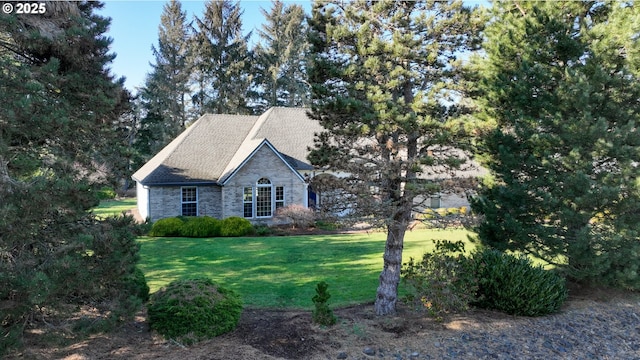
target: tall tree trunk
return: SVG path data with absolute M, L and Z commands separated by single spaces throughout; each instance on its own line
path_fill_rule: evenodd
M 383 258 L 384 262 L 383 269 L 380 275 L 380 284 L 377 290 L 377 295 L 374 307 L 377 315 L 388 315 L 396 313 L 397 294 L 397 290 L 400 280 L 400 273 L 402 262 L 403 243 L 407 225 L 404 221 L 400 222 L 395 221 L 388 226 L 385 250 Z

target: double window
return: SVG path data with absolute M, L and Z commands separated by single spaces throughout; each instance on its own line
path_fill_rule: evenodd
M 270 180 L 266 178 L 262 178 L 257 181 L 255 187 L 245 187 L 243 191 L 243 211 L 245 219 L 254 217 L 261 218 L 272 217 L 277 209 L 284 207 L 284 186 L 273 186 Z
M 181 187 L 181 204 L 182 208 L 181 212 L 183 216 L 198 216 L 198 196 L 197 187 Z

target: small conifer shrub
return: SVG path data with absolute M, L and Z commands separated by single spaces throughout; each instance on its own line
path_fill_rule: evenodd
M 188 345 L 226 333 L 235 329 L 238 323 L 242 309 L 241 301 L 238 295 L 234 292 L 217 285 L 207 278 L 176 280 L 152 295 L 148 307 L 149 322 L 151 329 L 156 331 L 162 335 Z
M 524 256 L 515 256 L 492 249 L 487 249 L 476 252 L 473 256 L 478 282 L 477 301 L 473 304 L 480 307 L 502 311 L 511 315 L 534 316 L 546 315 L 558 311 L 567 297 L 567 291 L 564 278 L 552 271 L 546 270 L 539 266 L 534 266 L 529 259 Z
M 327 290 L 328 284 L 324 281 L 322 281 L 317 284 L 316 291 L 316 295 L 312 299 L 315 305 L 315 309 L 312 314 L 312 318 L 314 322 L 318 324 L 327 326 L 332 325 L 336 323 L 336 318 L 327 303 L 331 296 Z

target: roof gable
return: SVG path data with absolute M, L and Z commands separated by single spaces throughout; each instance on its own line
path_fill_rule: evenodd
M 275 149 L 271 143 L 266 139 L 253 139 L 244 142 L 242 147 L 238 151 L 220 179 L 220 184 L 224 185 L 233 178 L 233 176 L 239 172 L 251 159 L 251 158 L 263 148 L 267 148 L 275 154 L 282 162 L 300 181 L 304 182 L 304 178 L 300 175 L 282 155 L 279 151 Z
M 259 147 L 267 144 L 288 167 L 297 174 L 297 170 L 310 170 L 314 167 L 307 161 L 308 147 L 312 145 L 315 133 L 323 130 L 320 124 L 307 116 L 307 109 L 275 107 L 268 110 L 260 116 L 229 115 L 221 114 L 214 115 L 208 114 L 201 117 L 131 176 L 136 181 L 145 185 L 172 185 L 200 183 L 223 183 L 254 154 Z

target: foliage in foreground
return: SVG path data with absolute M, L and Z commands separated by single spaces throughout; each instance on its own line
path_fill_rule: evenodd
M 336 318 L 333 313 L 333 312 L 329 307 L 327 302 L 331 296 L 328 291 L 328 284 L 324 281 L 322 281 L 317 284 L 316 291 L 316 295 L 312 298 L 315 308 L 312 313 L 312 318 L 314 322 L 318 324 L 327 326 L 332 325 L 336 323 Z
M 100 191 L 127 163 L 124 159 L 124 127 L 119 117 L 128 109 L 129 95 L 121 81 L 114 78 L 109 70 L 114 55 L 109 52 L 110 39 L 105 36 L 110 20 L 96 14 L 100 2 L 46 2 L 46 17 L 14 13 L 0 15 L 0 135 L 0 357 L 9 348 L 17 345 L 28 325 L 55 317 L 68 320 L 72 311 L 82 306 L 90 306 L 106 317 L 100 321 L 102 330 L 133 314 L 141 302 L 130 289 L 129 277 L 133 275 L 138 256 L 138 247 L 132 233 L 133 219 L 124 217 L 98 220 L 87 211 L 97 205 Z
M 564 279 L 555 272 L 545 270 L 540 266 L 533 266 L 528 258 L 515 256 L 491 249 L 486 249 L 474 252 L 471 256 L 464 256 L 464 246 L 462 242 L 436 241 L 436 249 L 430 253 L 425 253 L 421 262 L 417 262 L 412 258 L 402 268 L 403 281 L 407 286 L 408 292 L 407 299 L 419 304 L 427 310 L 431 316 L 441 321 L 446 314 L 459 312 L 468 310 L 471 304 L 484 308 L 498 310 L 512 315 L 535 316 L 546 315 L 557 311 L 566 300 L 567 292 Z
M 533 316 L 540 316 L 550 314 L 559 310 L 567 297 L 567 291 L 564 278 L 553 271 L 544 270 L 541 266 L 532 265 L 531 260 L 523 256 L 517 256 L 506 254 L 494 249 L 487 249 L 476 252 L 473 256 L 478 284 L 477 300 L 473 303 L 479 307 L 498 310 L 512 315 Z
M 640 57 L 637 25 L 640 20 L 640 7 L 624 2 L 565 1 L 561 2 L 524 2 L 519 6 L 504 2 L 494 2 L 494 19 L 488 27 L 484 47 L 486 54 L 476 68 L 483 112 L 480 116 L 495 122 L 495 128 L 481 137 L 481 149 L 493 179 L 483 186 L 472 206 L 474 211 L 483 215 L 484 221 L 476 230 L 483 244 L 504 251 L 513 251 L 535 256 L 552 264 L 577 281 L 640 290 L 640 223 L 637 216 L 640 211 L 640 139 L 637 128 L 640 111 Z
M 153 294 L 148 305 L 148 314 L 150 327 L 164 336 L 188 345 L 232 331 L 237 326 L 242 310 L 242 304 L 239 296 L 234 292 L 217 285 L 207 278 L 196 278 L 192 279 L 177 280 Z
M 421 261 L 417 262 L 412 258 L 404 265 L 402 271 L 403 283 L 407 286 L 409 294 L 407 300 L 425 307 L 431 316 L 441 321 L 445 314 L 465 311 L 469 309 L 469 304 L 475 299 L 475 295 L 478 289 L 478 282 L 473 265 L 473 260 L 464 255 L 464 243 L 460 241 L 454 242 L 437 240 L 434 251 L 425 253 Z
M 135 225 L 132 217 L 112 217 L 98 221 L 87 215 L 81 227 L 76 223 L 61 223 L 57 226 L 69 227 L 65 235 L 69 240 L 68 244 L 52 250 L 43 242 L 32 243 L 39 251 L 46 247 L 51 251 L 41 255 L 37 251 L 16 253 L 15 262 L 0 262 L 0 298 L 3 304 L 1 321 L 2 327 L 2 337 L 0 337 L 0 350 L 17 345 L 27 319 L 44 318 L 48 312 L 55 310 L 58 316 L 67 316 L 68 304 L 79 305 L 90 304 L 102 314 L 109 314 L 91 327 L 95 330 L 106 330 L 134 315 L 148 295 L 149 288 L 141 271 L 137 267 L 139 246 L 136 242 L 132 229 Z
M 435 178 L 459 168 L 467 157 L 451 148 L 462 149 L 468 144 L 468 133 L 458 120 L 469 110 L 460 99 L 466 97 L 466 83 L 460 71 L 459 54 L 477 50 L 483 23 L 481 16 L 459 1 L 365 1 L 340 4 L 315 1 L 312 12 L 310 39 L 313 57 L 308 70 L 313 102 L 311 117 L 318 120 L 325 130 L 317 135 L 309 159 L 316 166 L 326 166 L 350 176 L 339 180 L 339 189 L 335 194 L 349 201 L 348 214 L 386 228 L 388 234 L 379 285 L 374 306 L 378 315 L 395 314 L 405 234 L 414 212 L 421 209 L 414 203 L 417 198 L 427 199 L 441 191 L 459 191 L 466 186 L 463 181 L 435 182 L 421 180 L 423 174 Z

